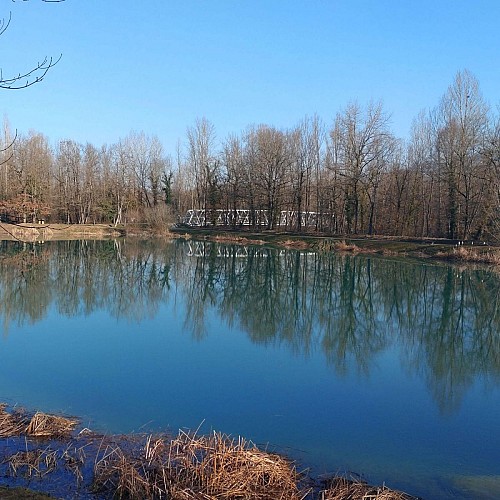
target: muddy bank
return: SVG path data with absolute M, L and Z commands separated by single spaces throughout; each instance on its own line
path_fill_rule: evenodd
M 125 229 L 104 224 L 33 224 L 26 223 L 20 224 L 12 224 L 0 223 L 0 240 L 6 240 L 27 242 L 57 240 L 88 239 L 103 239 L 120 237 L 125 235 Z

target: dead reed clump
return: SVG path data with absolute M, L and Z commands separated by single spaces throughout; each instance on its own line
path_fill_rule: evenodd
M 320 500 L 417 500 L 417 498 L 405 493 L 390 489 L 384 486 L 378 487 L 370 486 L 365 482 L 358 479 L 348 479 L 341 476 L 337 476 L 326 482 L 326 488 L 320 492 Z
M 94 490 L 100 492 L 105 492 L 119 498 L 173 498 L 177 500 L 226 499 L 246 498 L 257 500 L 302 500 L 309 491 L 301 491 L 299 487 L 301 476 L 296 470 L 292 463 L 279 455 L 259 450 L 255 445 L 241 438 L 233 439 L 223 434 L 215 433 L 209 436 L 198 436 L 181 431 L 175 439 L 169 440 L 148 438 L 145 445 L 139 453 L 127 444 L 123 447 L 117 445 L 107 446 L 100 454 L 94 466 Z
M 463 262 L 483 264 L 490 264 L 496 266 L 500 266 L 500 252 L 493 250 L 487 250 L 458 246 L 460 247 L 455 247 L 450 250 L 442 250 L 437 252 L 435 256 L 442 259 Z
M 308 249 L 312 246 L 310 244 L 303 240 L 298 240 L 288 239 L 281 242 L 280 245 L 286 248 L 292 249 L 303 250 Z
M 226 435 L 215 433 L 209 436 L 198 437 L 180 433 L 171 446 L 177 464 L 177 470 L 186 481 L 183 485 L 185 491 L 195 492 L 210 498 L 230 499 L 235 498 L 249 498 L 263 500 L 277 499 L 298 500 L 304 498 L 306 493 L 299 490 L 300 475 L 292 463 L 279 455 L 259 450 L 254 444 L 241 438 L 233 439 Z
M 78 485 L 83 482 L 83 475 L 82 470 L 85 464 L 87 457 L 85 451 L 85 445 L 77 448 L 69 444 L 63 452 L 61 456 L 64 463 L 65 468 L 73 473 L 76 479 Z
M 26 434 L 33 437 L 54 438 L 65 438 L 69 437 L 75 428 L 78 422 L 76 419 L 53 415 L 46 414 L 38 411 L 31 419 L 26 429 Z
M 314 245 L 314 247 L 318 252 L 325 253 L 331 252 L 335 250 L 335 243 L 333 240 L 324 238 L 326 239 L 322 239 Z
M 96 492 L 111 492 L 113 497 L 137 499 L 151 497 L 151 490 L 149 482 L 145 477 L 143 467 L 144 463 L 140 459 L 136 459 L 123 451 L 118 445 L 107 446 L 101 457 L 96 463 L 94 469 L 94 480 L 93 487 Z
M 21 435 L 24 431 L 26 427 L 28 420 L 26 416 L 23 411 L 19 410 L 11 412 L 6 412 L 7 405 L 2 403 L 0 406 L 0 438 L 4 438 L 17 436 Z
M 335 241 L 334 248 L 335 250 L 339 252 L 344 252 L 359 253 L 361 249 L 357 246 L 358 245 L 348 243 L 344 240 L 336 242 Z
M 46 449 L 39 449 L 20 451 L 6 458 L 5 461 L 8 465 L 10 474 L 15 477 L 21 474 L 25 477 L 41 477 L 54 471 L 57 466 L 57 451 Z

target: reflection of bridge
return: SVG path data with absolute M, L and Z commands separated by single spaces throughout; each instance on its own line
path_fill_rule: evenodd
M 227 258 L 231 257 L 242 258 L 247 258 L 249 255 L 249 247 L 241 245 L 238 246 L 234 245 L 215 245 L 211 244 L 207 245 L 207 243 L 202 241 L 188 241 L 188 257 L 202 257 L 210 255 L 214 253 L 217 258 Z M 267 249 L 252 247 L 252 253 L 261 257 L 267 257 L 269 250 Z
M 201 226 L 214 225 L 239 227 L 242 226 L 265 226 L 269 225 L 268 210 L 230 209 L 226 210 L 222 209 L 211 210 L 199 209 L 189 209 L 180 222 L 190 226 Z M 329 214 L 307 211 L 302 212 L 294 211 L 280 211 L 277 223 L 278 226 L 292 227 L 297 226 L 300 216 L 300 225 L 303 227 L 315 227 L 321 223 L 323 224 L 331 222 L 333 215 Z
M 266 248 L 260 248 L 255 246 L 224 244 L 215 244 L 210 242 L 200 241 L 193 241 L 189 240 L 187 243 L 188 247 L 188 257 L 205 257 L 213 254 L 217 258 L 247 258 L 251 255 L 255 257 L 269 257 L 271 252 L 276 254 L 281 257 L 297 251 L 291 252 L 285 249 L 278 250 Z M 300 256 L 316 255 L 316 253 L 311 251 L 300 251 Z

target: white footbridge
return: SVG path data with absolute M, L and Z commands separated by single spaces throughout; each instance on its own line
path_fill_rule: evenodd
M 264 227 L 269 225 L 268 210 L 232 209 L 218 209 L 214 210 L 196 209 L 189 209 L 181 220 L 183 224 L 194 227 L 214 226 L 227 226 L 231 227 L 252 226 L 259 226 Z M 332 222 L 333 215 L 329 214 L 309 211 L 297 212 L 299 211 L 281 211 L 276 225 L 283 227 L 297 227 L 299 219 L 301 227 L 317 227 L 320 223 L 324 225 Z

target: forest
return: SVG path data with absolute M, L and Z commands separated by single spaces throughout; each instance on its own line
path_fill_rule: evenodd
M 308 116 L 291 128 L 283 129 L 264 124 L 250 126 L 219 141 L 214 125 L 206 118 L 199 118 L 187 131 L 176 152 L 166 152 L 158 136 L 135 131 L 112 145 L 81 144 L 69 138 L 53 144 L 40 132 L 18 133 L 5 121 L 0 146 L 0 216 L 3 221 L 126 224 L 132 222 L 153 222 L 167 225 L 180 220 L 188 209 L 203 209 L 207 215 L 206 224 L 213 223 L 209 215 L 220 209 L 231 211 L 246 209 L 250 214 L 250 225 L 270 230 L 278 228 L 282 212 L 299 214 L 287 220 L 285 229 L 336 235 L 386 235 L 398 237 L 425 237 L 498 242 L 500 230 L 500 113 L 483 98 L 478 80 L 467 70 L 459 71 L 435 108 L 423 111 L 414 119 L 410 136 L 404 139 L 396 137 L 390 130 L 390 114 L 380 102 L 348 103 L 327 125 L 316 115 Z M 314 223 L 306 222 L 306 214 L 315 213 Z M 257 215 L 264 211 L 266 215 L 265 227 Z

